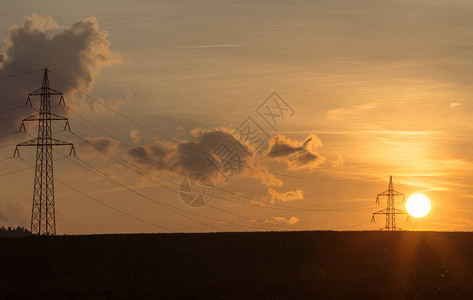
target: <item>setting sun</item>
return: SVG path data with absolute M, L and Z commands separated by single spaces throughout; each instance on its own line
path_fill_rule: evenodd
M 409 214 L 413 216 L 418 218 L 423 217 L 428 214 L 431 208 L 431 204 L 430 201 L 425 195 L 421 194 L 415 194 L 411 196 L 410 196 L 406 204 L 406 208 Z

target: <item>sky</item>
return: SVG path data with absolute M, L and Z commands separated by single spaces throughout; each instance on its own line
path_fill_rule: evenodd
M 408 224 L 404 215 L 398 216 L 397 226 L 408 230 L 470 231 L 473 228 L 473 189 L 471 184 L 473 91 L 473 4 L 468 1 L 4 1 L 0 12 L 0 222 L 6 226 L 30 226 L 34 170 L 18 158 L 9 159 L 17 145 L 37 134 L 34 124 L 27 125 L 28 134 L 16 133 L 23 119 L 35 111 L 28 108 L 17 108 L 25 103 L 28 94 L 41 86 L 43 67 L 50 70 L 50 86 L 64 92 L 68 109 L 54 106 L 53 111 L 69 118 L 72 133 L 62 132 L 62 123 L 53 123 L 54 137 L 75 143 L 78 158 L 64 158 L 69 148 L 58 147 L 54 166 L 57 234 L 115 233 L 115 232 L 205 232 L 205 231 L 246 231 L 246 230 L 375 230 L 384 226 L 384 217 L 376 216 L 376 223 L 369 223 L 373 212 L 386 208 L 385 198 L 378 206 L 375 196 L 387 189 L 391 174 L 395 190 L 409 196 L 415 193 L 424 193 L 432 203 L 431 212 L 425 218 L 411 218 Z M 178 191 L 190 174 L 204 175 L 214 185 L 213 196 L 207 206 L 190 207 L 179 197 Z M 216 151 L 224 140 L 237 152 L 242 164 L 226 177 L 209 162 L 220 161 Z M 244 126 L 258 124 L 263 140 L 247 140 L 239 134 Z M 21 158 L 34 165 L 35 149 L 20 148 Z M 279 118 L 266 115 L 273 104 L 273 112 L 279 112 Z M 274 110 L 274 96 L 284 110 Z M 25 76 L 1 77 L 33 71 Z M 396 197 L 397 208 L 406 209 Z M 39 100 L 31 99 L 37 109 Z

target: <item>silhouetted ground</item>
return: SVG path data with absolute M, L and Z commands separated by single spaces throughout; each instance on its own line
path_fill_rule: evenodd
M 26 237 L 31 235 L 31 232 L 29 231 L 25 228 L 19 226 L 15 228 L 9 227 L 5 228 L 3 225 L 0 229 L 0 238 L 3 237 Z
M 9 299 L 22 297 L 33 298 L 155 298 L 223 298 L 227 299 L 256 298 L 318 298 L 322 299 L 339 298 L 392 299 L 473 298 L 473 233 L 395 232 L 275 232 L 271 233 L 250 233 L 119 235 L 32 237 L 11 239 L 0 238 L 0 298 Z

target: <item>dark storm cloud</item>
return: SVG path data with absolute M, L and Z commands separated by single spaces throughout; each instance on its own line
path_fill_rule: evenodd
M 147 168 L 152 169 L 159 169 L 157 170 L 172 168 L 176 153 L 176 147 L 174 144 L 158 141 L 156 141 L 151 144 L 130 148 L 127 153 L 130 158 L 132 163 L 141 165 Z
M 157 141 L 151 144 L 133 148 L 127 151 L 132 162 L 143 166 L 149 168 L 160 170 L 166 170 L 170 167 L 185 174 L 194 173 L 205 173 L 216 180 L 223 179 L 217 168 L 213 168 L 212 160 L 218 161 L 218 155 L 214 152 L 223 144 L 238 154 L 243 167 L 234 169 L 233 176 L 238 175 L 245 175 L 258 180 L 264 184 L 270 186 L 279 186 L 283 183 L 277 179 L 262 166 L 257 163 L 257 157 L 248 150 L 252 149 L 251 145 L 246 144 L 239 141 L 233 136 L 230 130 L 222 128 L 211 130 L 197 129 L 192 131 L 195 140 L 183 141 L 176 144 L 167 142 Z
M 107 38 L 107 32 L 99 30 L 98 22 L 93 18 L 88 18 L 76 22 L 69 28 L 60 30 L 58 24 L 50 17 L 43 17 L 36 14 L 26 16 L 22 25 L 16 25 L 10 28 L 3 48 L 0 52 L 0 77 L 41 69 L 47 67 L 70 83 L 86 91 L 90 90 L 96 76 L 103 66 L 118 61 L 119 57 L 110 50 L 110 42 Z M 41 86 L 42 72 L 0 80 L 0 111 L 19 106 L 24 104 L 28 94 Z M 1 133 L 11 133 L 19 129 L 19 120 L 24 116 L 1 121 Z M 55 78 L 51 76 L 50 83 L 52 87 L 65 93 L 71 92 L 71 88 Z M 17 112 L 29 113 L 25 108 Z M 33 100 L 33 105 L 38 104 Z
M 318 167 L 326 159 L 316 152 L 316 149 L 322 145 L 320 139 L 314 135 L 310 135 L 302 142 L 294 141 L 282 135 L 275 135 L 269 143 L 269 147 L 265 154 L 267 158 L 286 163 L 288 169 L 296 170 L 301 169 L 312 169 Z

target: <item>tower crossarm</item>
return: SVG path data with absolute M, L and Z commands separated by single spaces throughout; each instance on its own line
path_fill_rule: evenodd
M 37 138 L 32 139 L 19 144 L 17 144 L 13 155 L 14 157 L 18 155 L 18 157 L 20 157 L 20 153 L 18 149 L 18 147 L 31 146 L 43 147 L 60 146 L 71 146 L 69 153 L 69 156 L 76 156 L 76 152 L 73 143 L 66 142 L 56 139 L 50 138 L 46 138 L 42 140 Z
M 43 116 L 42 118 L 41 114 L 37 113 L 38 114 L 33 115 L 22 120 L 24 122 L 30 121 L 49 120 L 55 121 L 58 120 L 63 120 L 67 121 L 69 119 L 52 113 Z
M 391 213 L 386 209 L 385 209 L 372 213 L 375 214 L 386 214 Z
M 34 91 L 27 95 L 30 96 L 34 96 L 51 95 L 63 95 L 63 93 L 49 87 L 46 88 L 42 87 L 44 88 L 40 88 Z
M 372 213 L 375 214 L 402 214 L 406 214 L 408 213 L 397 209 L 391 210 L 393 211 L 389 211 L 386 209 L 385 209 Z
M 47 146 L 51 145 L 52 146 L 73 146 L 73 143 L 65 142 L 57 139 L 51 138 L 47 138 L 42 141 L 41 139 L 35 138 L 33 139 L 32 139 L 16 145 L 17 147 L 26 146 L 43 146 L 43 145 Z
M 390 195 L 399 196 L 404 196 L 404 194 L 397 191 L 391 190 L 387 190 L 377 195 L 378 197 L 381 196 L 386 196 Z

